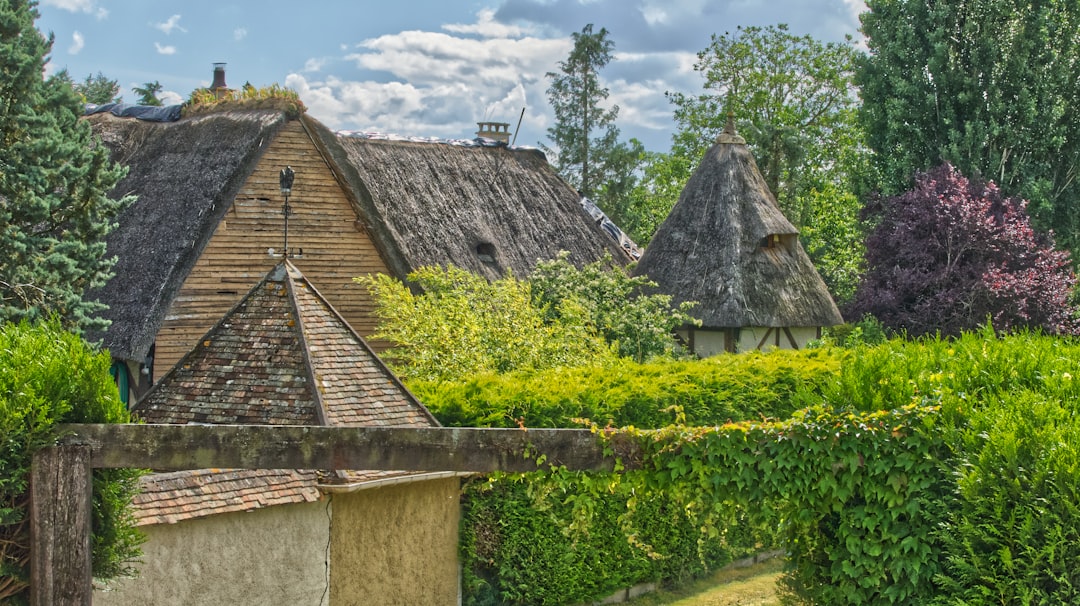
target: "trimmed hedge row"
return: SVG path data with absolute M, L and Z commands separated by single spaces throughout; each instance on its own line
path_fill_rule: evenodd
M 632 496 L 610 492 L 589 474 L 560 474 L 556 487 L 544 476 L 513 476 L 469 485 L 463 499 L 462 554 L 465 604 L 555 604 L 580 603 L 602 598 L 620 588 L 648 581 L 674 581 L 693 577 L 761 548 L 776 546 L 776 520 L 752 522 L 746 507 L 732 505 L 717 514 L 727 521 L 704 539 L 698 516 L 663 491 L 641 489 Z M 627 361 L 608 367 L 567 369 L 482 377 L 460 384 L 410 383 L 410 387 L 446 425 L 513 427 L 568 427 L 579 417 L 616 426 L 662 427 L 677 419 L 696 424 L 720 423 L 733 419 L 786 417 L 809 400 L 820 399 L 820 385 L 836 376 L 844 353 L 840 350 L 811 350 L 719 356 L 705 360 L 639 364 Z M 588 526 L 573 524 L 572 515 L 580 518 L 588 512 Z
M 788 589 L 812 604 L 1080 604 L 1080 434 L 1080 341 L 1029 334 L 998 338 L 989 330 L 951 340 L 893 341 L 844 353 L 800 353 L 808 360 L 844 360 L 831 374 L 788 377 L 785 406 L 818 401 L 787 419 L 715 423 L 713 427 L 674 426 L 637 434 L 648 452 L 641 472 L 608 475 L 555 473 L 499 481 L 488 491 L 467 491 L 465 556 L 468 603 L 559 603 L 585 601 L 632 582 L 692 574 L 767 540 L 778 529 L 789 555 Z M 729 404 L 740 399 L 736 380 L 715 405 L 688 379 L 674 385 L 690 384 L 680 396 L 653 396 L 654 406 L 690 406 L 687 419 L 752 410 Z M 499 405 L 484 408 L 476 392 L 455 410 L 507 419 L 560 406 L 513 409 Z M 629 395 L 570 410 L 609 411 L 613 421 L 625 412 L 643 410 L 648 399 Z M 752 403 L 758 389 L 778 383 L 768 380 L 744 385 Z M 658 539 L 646 531 L 666 525 L 673 534 Z M 714 366 L 736 369 L 739 362 L 720 358 Z M 757 364 L 786 357 L 775 353 L 756 357 Z M 603 391 L 578 388 L 585 401 Z M 566 395 L 532 400 L 541 403 L 569 400 Z M 642 380 L 641 389 L 663 377 L 658 373 Z M 730 537 L 734 531 L 750 531 L 745 541 Z M 646 567 L 659 562 L 673 563 L 667 570 Z M 573 391 L 556 384 L 552 391 Z
M 622 588 L 645 582 L 677 581 L 692 578 L 775 543 L 773 530 L 751 525 L 745 509 L 730 509 L 732 524 L 723 538 L 703 542 L 701 530 L 694 516 L 688 515 L 680 502 L 659 491 L 641 491 L 630 507 L 626 493 L 610 492 L 591 482 L 597 478 L 581 474 L 566 474 L 555 488 L 548 477 L 520 476 L 470 484 L 465 491 L 461 542 L 464 603 L 475 606 L 500 604 L 555 605 L 583 603 L 601 599 Z M 557 491 L 553 494 L 535 494 L 546 487 Z M 583 523 L 579 528 L 571 521 L 576 517 Z M 634 546 L 627 539 L 627 532 L 633 534 Z
M 568 368 L 539 372 L 484 375 L 461 383 L 409 382 L 409 387 L 445 425 L 468 427 L 569 427 L 582 418 L 601 425 L 661 428 L 680 418 L 690 425 L 707 425 L 734 420 L 789 417 L 793 411 L 820 400 L 820 387 L 834 378 L 846 353 L 840 349 L 818 349 L 799 351 L 776 351 L 766 354 L 758 352 L 717 356 L 703 360 L 638 364 L 625 359 L 609 366 Z

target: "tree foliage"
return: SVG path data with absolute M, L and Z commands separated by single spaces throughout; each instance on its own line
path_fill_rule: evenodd
M 547 92 L 555 118 L 555 125 L 547 130 L 557 156 L 557 171 L 585 196 L 592 197 L 596 189 L 605 179 L 607 158 L 618 143 L 619 131 L 614 122 L 618 113 L 618 106 L 606 107 L 602 105 L 609 95 L 608 89 L 600 85 L 598 72 L 611 61 L 615 44 L 608 38 L 608 32 L 604 27 L 594 34 L 592 24 L 588 24 L 579 32 L 572 34 L 574 45 L 567 59 L 559 62 L 560 72 L 547 72 L 546 77 L 552 80 Z
M 93 315 L 102 305 L 82 300 L 84 291 L 103 284 L 108 277 L 114 260 L 105 256 L 105 237 L 111 229 L 114 217 L 129 200 L 111 200 L 107 195 L 125 171 L 110 161 L 107 149 L 93 141 L 90 126 L 79 119 L 83 111 L 82 102 L 64 78 L 44 78 L 42 74 L 52 42 L 33 27 L 38 14 L 32 1 L 17 0 L 0 5 L 0 71 L 5 75 L 0 81 L 0 319 L 9 320 L 58 313 L 69 327 L 80 329 L 103 326 Z
M 1029 211 L 1040 230 L 1053 229 L 1064 246 L 1073 250 L 1080 242 L 1080 113 L 1073 110 L 1078 101 L 1077 81 L 1080 75 L 1080 3 L 1064 1 L 1018 2 L 1011 0 L 963 0 L 955 2 L 917 2 L 902 0 L 869 0 L 861 19 L 870 53 L 859 66 L 858 80 L 863 95 L 862 119 L 882 177 L 881 190 L 889 195 L 909 188 L 912 173 L 948 162 L 966 174 L 994 180 L 1006 195 L 1023 197 L 1031 202 Z
M 379 326 L 376 336 L 395 344 L 385 355 L 407 379 L 432 381 L 461 380 L 472 375 L 606 364 L 621 356 L 641 360 L 676 354 L 680 349 L 671 333 L 675 327 L 696 321 L 688 315 L 689 303 L 672 310 L 666 295 L 641 295 L 637 291 L 650 283 L 643 278 L 631 277 L 621 268 L 612 268 L 607 258 L 578 270 L 563 257 L 539 264 L 531 280 L 521 281 L 510 275 L 492 282 L 456 267 L 424 267 L 407 277 L 421 294 L 414 294 L 404 283 L 383 274 L 356 279 L 369 288 L 375 299 Z
M 145 83 L 140 87 L 133 87 L 132 90 L 139 97 L 137 101 L 138 105 L 157 106 L 163 106 L 162 101 L 158 98 L 157 94 L 161 92 L 163 87 L 157 80 Z
M 568 255 L 563 252 L 557 259 L 539 263 L 529 280 L 535 305 L 546 311 L 549 320 L 561 320 L 565 309 L 584 310 L 588 323 L 616 348 L 619 355 L 640 362 L 659 356 L 674 356 L 683 349 L 673 338 L 675 329 L 688 324 L 701 324 L 690 315 L 695 303 L 685 302 L 673 309 L 671 305 L 671 296 L 662 294 L 642 294 L 643 289 L 656 285 L 645 277 L 630 277 L 622 267 L 614 266 L 610 256 L 578 269 L 567 261 Z
M 119 95 L 120 86 L 117 80 L 109 79 L 100 70 L 96 75 L 90 74 L 81 82 L 72 81 L 66 69 L 56 73 L 55 78 L 68 81 L 75 92 L 83 98 L 84 102 L 99 105 L 117 102 L 121 102 L 123 98 Z
M 494 282 L 452 266 L 446 268 L 424 267 L 409 275 L 407 279 L 423 293 L 415 294 L 403 283 L 384 274 L 356 279 L 371 290 L 377 304 L 376 313 L 380 322 L 376 336 L 395 344 L 384 354 L 403 378 L 436 381 L 462 378 L 470 375 L 579 365 L 612 358 L 611 350 L 602 339 L 584 320 L 584 310 L 569 303 L 561 308 L 556 322 L 545 316 L 545 310 L 533 305 L 530 285 L 509 276 Z
M 22 603 L 28 587 L 29 571 L 28 483 L 33 452 L 55 443 L 57 423 L 129 423 L 129 416 L 108 373 L 111 361 L 107 353 L 96 351 L 74 335 L 61 329 L 59 322 L 54 320 L 33 325 L 26 322 L 0 325 L 0 492 L 0 603 Z M 92 525 L 92 569 L 95 577 L 105 579 L 129 572 L 131 563 L 140 553 L 141 536 L 136 530 L 128 507 L 136 489 L 138 472 L 131 470 L 95 470 L 93 479 L 94 497 Z
M 1032 229 L 1022 199 L 1005 197 L 993 182 L 966 178 L 947 164 L 926 173 L 917 173 L 913 190 L 879 201 L 866 209 L 878 223 L 867 239 L 867 270 L 848 317 L 871 313 L 890 329 L 906 331 L 911 336 L 936 333 L 955 335 L 991 321 L 997 330 L 1008 331 L 1023 327 L 1040 328 L 1051 333 L 1075 333 L 1077 328 L 1069 298 L 1076 279 L 1072 271 L 1068 253 L 1054 250 L 1051 236 L 1041 236 Z
M 695 68 L 704 78 L 704 92 L 697 95 L 667 93 L 675 108 L 676 131 L 671 154 L 684 160 L 678 162 L 660 158 L 659 170 L 655 182 L 647 169 L 643 186 L 664 197 L 669 209 L 677 200 L 680 189 L 667 186 L 672 181 L 684 183 L 724 126 L 729 112 L 733 114 L 739 131 L 752 150 L 764 178 L 788 219 L 800 229 L 803 243 L 834 296 L 842 302 L 852 295 L 862 253 L 858 220 L 861 175 L 867 171 L 867 153 L 856 117 L 858 101 L 853 81 L 858 52 L 849 39 L 846 43 L 823 43 L 809 36 L 796 36 L 784 25 L 738 28 L 735 32 L 713 37 L 709 47 L 699 52 Z

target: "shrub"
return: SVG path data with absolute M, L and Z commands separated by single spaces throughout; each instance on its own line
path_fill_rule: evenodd
M 845 353 L 839 349 L 822 348 L 802 351 L 781 350 L 765 353 L 724 354 L 701 360 L 667 361 L 639 364 L 625 359 L 603 366 L 564 368 L 501 375 L 487 374 L 457 383 L 411 380 L 408 385 L 445 425 L 483 427 L 564 427 L 573 426 L 575 418 L 586 418 L 598 424 L 650 428 L 664 427 L 674 421 L 676 409 L 683 414 L 688 425 L 706 425 L 753 418 L 783 418 L 820 397 L 813 395 L 837 373 Z
M 866 207 L 878 223 L 867 239 L 866 252 L 867 269 L 848 314 L 855 317 L 870 313 L 891 329 L 919 337 L 937 332 L 955 336 L 966 330 L 974 330 L 989 317 L 998 329 L 1005 332 L 1027 327 L 1057 334 L 1072 334 L 1078 331 L 1069 297 L 1076 280 L 1067 252 L 1054 250 L 1052 235 L 1037 234 L 1030 226 L 1025 200 L 1004 197 L 994 183 L 966 178 L 948 164 L 916 175 L 913 190 Z
M 77 336 L 63 331 L 56 320 L 39 324 L 7 324 L 0 327 L 0 601 L 11 600 L 15 603 L 25 601 L 29 571 L 28 482 L 33 452 L 55 442 L 57 423 L 122 423 L 130 420 L 109 374 L 110 359 L 107 353 L 94 351 Z M 92 562 L 94 576 L 101 578 L 110 578 L 126 572 L 131 561 L 138 556 L 141 537 L 135 529 L 127 506 L 135 492 L 138 472 L 130 470 L 95 470 L 94 475 Z

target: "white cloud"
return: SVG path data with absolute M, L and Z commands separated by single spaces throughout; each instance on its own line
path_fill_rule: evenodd
M 527 109 L 516 141 L 520 145 L 534 145 L 547 138 L 546 130 L 554 121 L 547 97 L 547 72 L 554 71 L 573 47 L 569 34 L 544 38 L 528 28 L 498 24 L 492 11 L 479 11 L 474 24 L 451 24 L 436 32 L 404 31 L 342 46 L 342 56 L 308 59 L 303 69 L 288 75 L 284 83 L 298 92 L 312 116 L 331 127 L 379 131 L 404 135 L 472 138 L 478 121 L 489 120 L 507 122 L 515 129 L 523 108 Z M 618 123 L 624 138 L 639 137 L 651 149 L 663 149 L 670 137 L 672 109 L 664 94 L 668 90 L 694 90 L 700 87 L 700 75 L 693 70 L 695 51 L 666 51 L 619 52 L 602 75 L 602 82 L 610 91 L 609 103 L 620 105 Z M 678 0 L 671 4 L 653 3 L 681 19 L 699 0 Z
M 176 54 L 177 50 L 175 46 L 169 45 L 163 45 L 155 41 L 154 45 L 158 53 L 164 55 L 172 55 Z
M 489 38 L 516 38 L 521 37 L 531 32 L 520 26 L 501 23 L 494 20 L 495 11 L 491 9 L 482 9 L 477 14 L 477 24 L 451 24 L 443 25 L 441 29 L 458 34 L 471 34 Z
M 182 103 L 184 101 L 184 97 L 175 91 L 161 91 L 157 96 L 159 100 L 161 100 L 163 105 L 174 105 Z
M 319 72 L 329 61 L 329 59 L 325 57 L 319 58 L 311 58 L 307 59 L 302 70 L 304 72 Z
M 247 29 L 242 27 L 237 27 L 239 28 L 234 29 L 233 34 L 234 40 L 241 41 L 247 37 L 248 33 Z
M 166 21 L 153 24 L 153 27 L 161 31 L 167 35 L 170 35 L 175 30 L 186 33 L 188 31 L 179 24 L 181 18 L 181 14 L 174 14 L 167 19 Z
M 85 41 L 84 36 L 77 30 L 72 33 L 72 43 L 67 52 L 72 55 L 76 55 L 82 51 L 85 45 Z
M 44 0 L 43 5 L 52 6 L 60 9 L 75 13 L 79 12 L 93 14 L 99 20 L 105 19 L 109 14 L 107 9 L 96 6 L 95 0 Z

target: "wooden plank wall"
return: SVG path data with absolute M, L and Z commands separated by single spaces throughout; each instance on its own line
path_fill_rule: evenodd
M 296 174 L 290 198 L 289 249 L 303 249 L 303 256 L 292 261 L 361 336 L 368 337 L 375 330 L 374 306 L 364 287 L 354 284 L 351 278 L 372 273 L 390 273 L 341 187 L 300 122 L 293 120 L 282 129 L 247 180 L 176 297 L 157 336 L 154 378 L 159 379 L 281 259 L 267 255 L 269 247 L 280 253 L 283 247 L 283 198 L 279 189 L 279 170 L 290 165 Z M 371 343 L 378 350 L 385 349 L 385 343 Z

